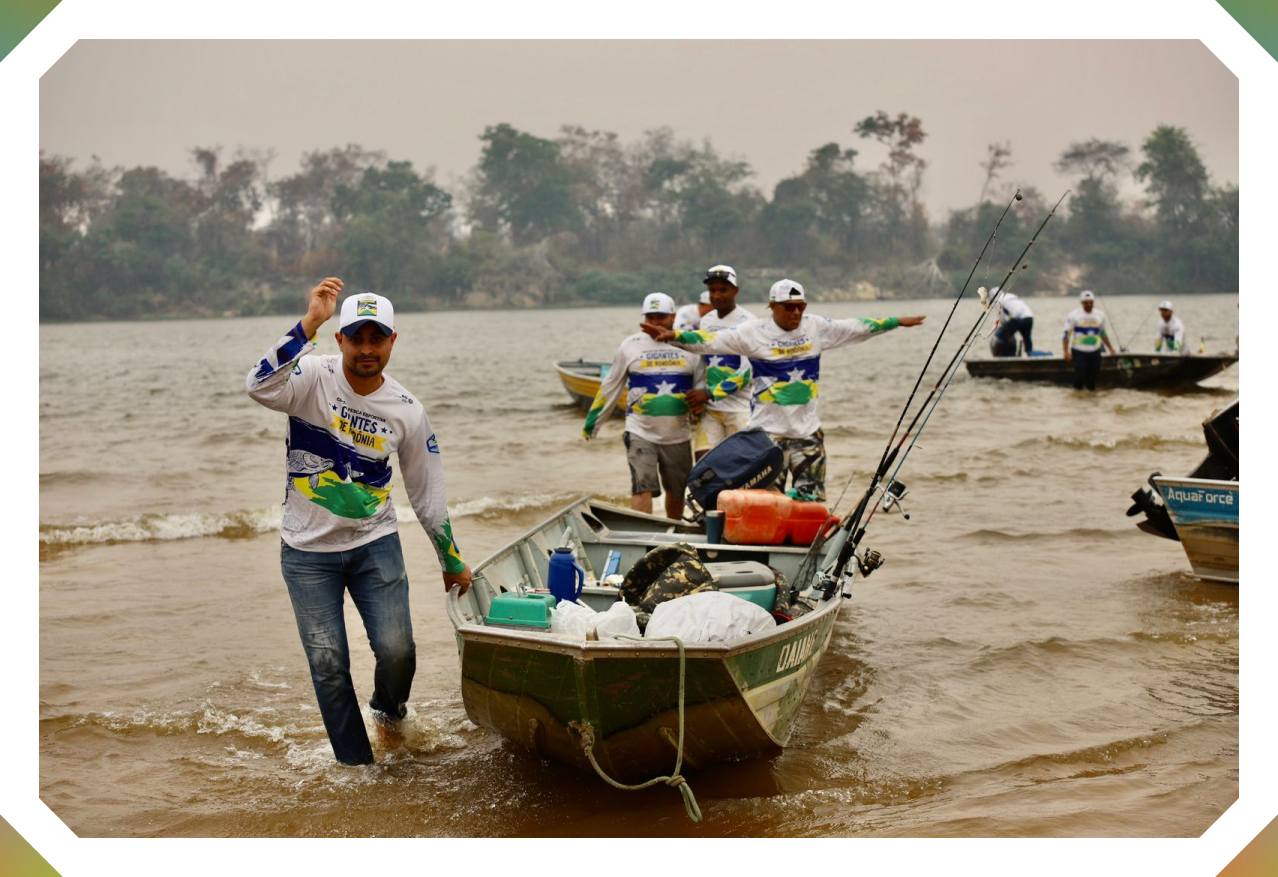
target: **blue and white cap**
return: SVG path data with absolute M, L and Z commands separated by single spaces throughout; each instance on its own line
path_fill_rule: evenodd
M 1158 304 L 1158 310 L 1173 310 L 1172 303 L 1168 300 L 1164 300 Z
M 349 296 L 343 301 L 340 314 L 339 330 L 347 336 L 354 335 L 365 322 L 375 323 L 387 337 L 394 333 L 394 309 L 390 300 L 383 296 L 370 292 L 364 292 Z
M 1080 294 L 1079 298 L 1080 302 L 1085 301 L 1094 301 L 1094 295 L 1092 291 L 1088 290 L 1083 290 Z
M 782 279 L 771 286 L 769 292 L 769 302 L 786 302 L 793 301 L 806 302 L 804 287 L 798 282 L 788 279 Z
M 672 297 L 662 292 L 655 292 L 649 294 L 644 298 L 642 308 L 642 313 L 647 314 L 674 314 L 676 310 L 674 301 Z

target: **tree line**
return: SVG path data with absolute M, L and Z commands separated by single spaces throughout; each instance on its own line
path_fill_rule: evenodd
M 958 288 L 1012 189 L 1007 170 L 1015 164 L 1010 143 L 992 143 L 972 177 L 981 183 L 977 201 L 934 222 L 921 202 L 927 133 L 916 116 L 878 112 L 854 123 L 851 144 L 829 143 L 811 149 L 801 170 L 777 183 L 769 198 L 753 185 L 749 162 L 658 128 L 626 143 L 615 133 L 568 126 L 546 139 L 502 123 L 484 128 L 479 161 L 455 192 L 438 185 L 432 172 L 355 144 L 306 153 L 294 174 L 272 178 L 270 154 L 194 147 L 191 174 L 179 178 L 154 167 L 111 168 L 40 154 L 40 312 L 44 320 L 295 312 L 301 290 L 328 273 L 340 275 L 354 288 L 386 292 L 402 309 L 628 303 L 657 288 L 690 299 L 706 265 L 726 261 L 740 269 L 743 286 L 759 292 L 776 277 L 794 275 L 823 297 L 930 297 Z M 1056 226 L 1039 241 L 1031 269 L 1018 279 L 1022 292 L 1067 292 L 1088 285 L 1109 293 L 1237 291 L 1238 284 L 1238 188 L 1213 185 L 1188 131 L 1161 125 L 1146 136 L 1137 153 L 1121 142 L 1093 139 L 1068 144 L 1055 167 L 1076 181 Z M 1002 241 L 1024 241 L 1048 207 L 1042 192 L 1023 184 L 1024 205 L 1003 222 Z M 887 152 L 879 166 L 862 167 L 852 144 L 879 143 Z M 1123 200 L 1118 185 L 1130 176 L 1144 188 L 1141 198 Z

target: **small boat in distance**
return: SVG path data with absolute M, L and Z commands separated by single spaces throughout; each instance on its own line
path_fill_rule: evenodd
M 839 530 L 814 552 L 798 546 L 708 544 L 703 529 L 582 497 L 476 566 L 472 587 L 462 597 L 451 591 L 446 604 L 459 652 L 463 704 L 470 719 L 540 756 L 589 770 L 588 747 L 600 768 L 618 781 L 631 782 L 669 773 L 678 753 L 681 729 L 683 763 L 693 768 L 775 752 L 786 744 L 818 662 L 826 649 L 856 564 L 850 564 L 836 588 L 824 588 L 847 534 Z M 652 549 L 680 542 L 691 545 L 721 590 L 756 603 L 791 605 L 789 595 L 797 592 L 806 612 L 792 616 L 772 611 L 777 625 L 729 642 L 686 642 L 682 660 L 676 643 L 662 640 L 586 639 L 550 632 L 543 620 L 523 626 L 495 623 L 492 611 L 496 600 L 507 606 L 515 594 L 535 601 L 548 583 L 550 553 L 559 546 L 572 548 L 586 575 L 580 601 L 601 612 L 619 601 L 619 589 L 599 580 L 611 556 L 620 554 L 620 570 L 624 573 Z
M 1101 367 L 1096 379 L 1097 388 L 1121 388 L 1158 390 L 1191 388 L 1204 379 L 1222 371 L 1238 361 L 1238 354 L 1207 355 L 1185 354 L 1125 353 L 1101 356 Z M 1003 379 L 1073 385 L 1075 368 L 1061 356 L 1032 356 L 971 359 L 964 361 L 968 371 L 973 377 Z
M 559 361 L 553 364 L 565 390 L 577 405 L 584 410 L 588 410 L 591 405 L 603 379 L 611 366 L 611 362 L 589 361 L 580 359 L 573 361 Z M 624 406 L 615 406 L 614 416 L 625 416 Z
M 1145 515 L 1136 525 L 1145 532 L 1181 542 L 1194 574 L 1202 578 L 1238 583 L 1239 505 L 1239 403 L 1236 399 L 1231 405 L 1213 414 L 1202 424 L 1209 453 L 1187 477 L 1166 477 L 1155 471 L 1148 480 L 1154 490 L 1140 489 L 1131 496 L 1134 502 L 1127 512 L 1128 516 Z

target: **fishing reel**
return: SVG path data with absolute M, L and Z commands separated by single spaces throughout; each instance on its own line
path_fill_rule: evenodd
M 858 568 L 863 577 L 868 577 L 885 562 L 885 559 L 879 551 L 866 547 L 860 555 L 856 557 Z
M 882 510 L 888 514 L 898 510 L 906 521 L 910 520 L 910 514 L 905 511 L 902 501 L 908 494 L 908 488 L 902 481 L 892 480 L 887 486 L 884 491 L 881 503 Z

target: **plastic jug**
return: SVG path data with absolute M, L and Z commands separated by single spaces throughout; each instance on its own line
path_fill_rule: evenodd
M 724 513 L 724 540 L 730 544 L 780 545 L 787 535 L 787 524 L 791 507 L 794 501 L 782 494 L 772 491 L 740 489 L 723 491 L 718 495 L 717 508 Z
M 577 562 L 571 547 L 560 547 L 555 549 L 549 560 L 548 585 L 550 591 L 557 601 L 566 600 L 572 602 L 578 599 L 584 586 L 585 574 L 584 569 Z
M 839 519 L 830 515 L 828 509 L 823 503 L 808 501 L 794 501 L 788 520 L 788 541 L 795 546 L 809 546 L 825 529 L 838 525 Z

